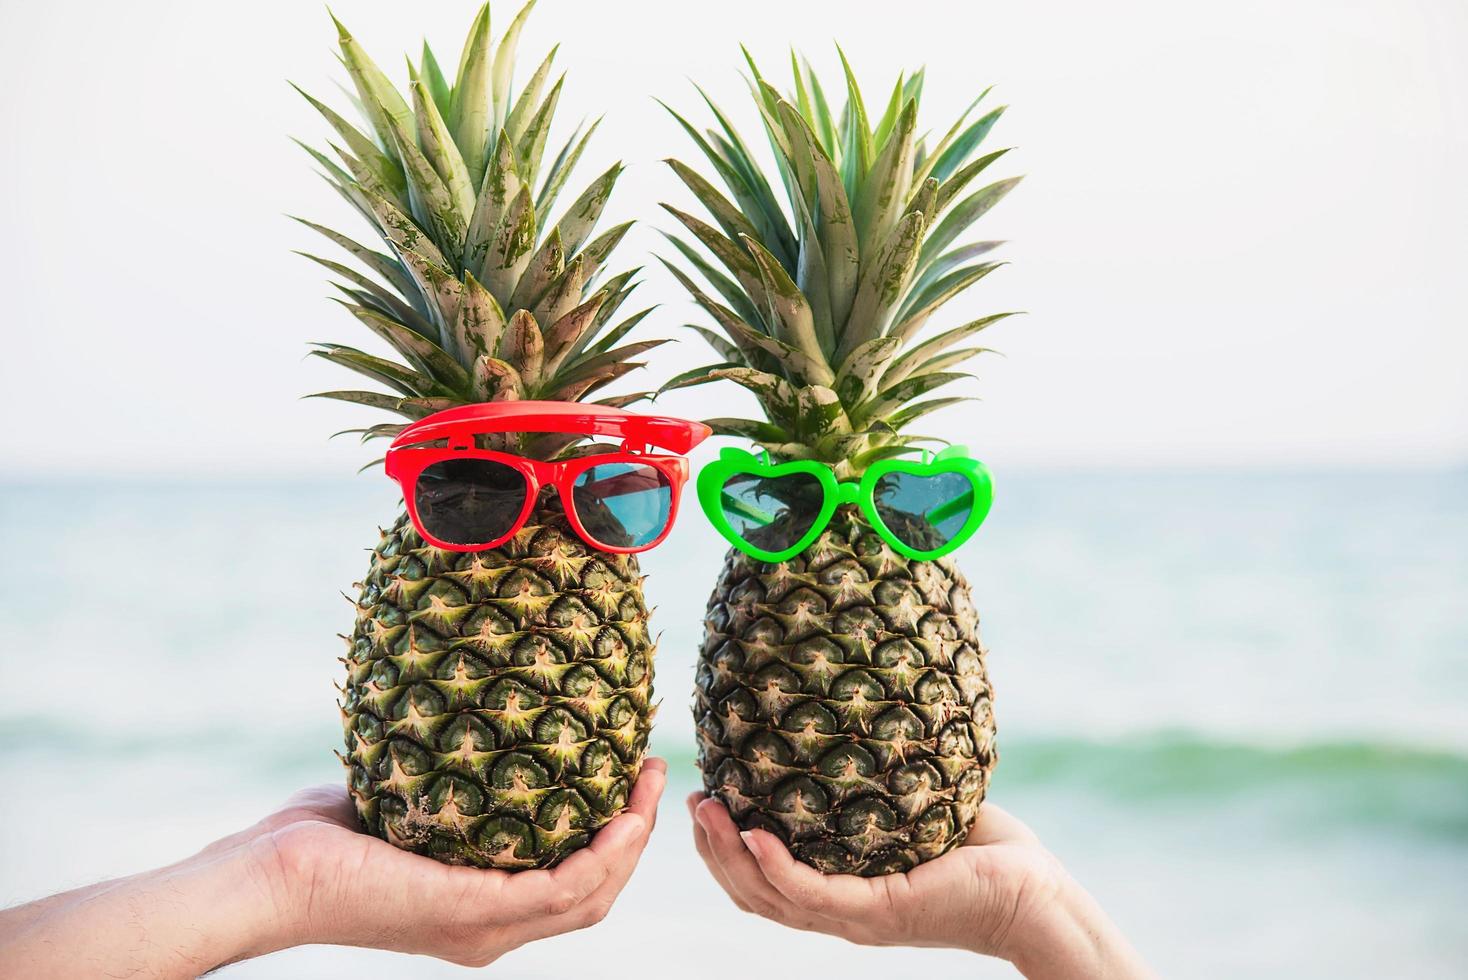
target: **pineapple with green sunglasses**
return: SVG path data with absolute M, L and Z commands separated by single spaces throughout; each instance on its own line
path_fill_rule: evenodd
M 700 502 L 731 547 L 707 607 L 694 708 L 705 789 L 725 803 L 741 829 L 764 828 L 782 837 L 797 858 L 825 872 L 876 875 L 905 870 L 956 847 L 971 828 L 996 759 L 991 691 L 967 582 L 948 554 L 974 532 L 989 507 L 988 472 L 959 448 L 913 460 L 923 442 L 915 423 L 966 399 L 936 390 L 970 377 L 956 368 L 983 349 L 965 343 L 1008 314 L 988 315 L 935 330 L 945 304 L 1001 265 L 987 257 L 997 241 L 963 241 L 971 226 L 1017 184 L 1017 177 L 986 183 L 978 178 L 1007 151 L 979 151 L 1002 106 L 970 119 L 974 106 L 937 140 L 918 135 L 917 116 L 924 74 L 899 79 L 882 111 L 871 114 L 845 60 L 845 101 L 835 108 L 809 64 L 794 63 L 794 91 L 781 93 L 749 62 L 754 100 L 777 165 L 772 174 L 760 166 L 727 115 L 710 103 L 715 125 L 705 132 L 676 116 L 713 167 L 708 176 L 676 160 L 669 163 L 713 221 L 669 207 L 688 234 L 669 236 L 682 261 L 667 263 L 709 320 L 694 327 L 716 351 L 719 361 L 676 378 L 668 388 L 730 380 L 754 393 L 764 417 L 707 419 L 716 433 L 754 440 L 768 456 L 729 451 L 699 476 Z

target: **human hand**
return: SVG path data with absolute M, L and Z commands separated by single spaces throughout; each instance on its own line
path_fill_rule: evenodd
M 1027 826 L 990 802 L 983 804 L 969 836 L 961 846 L 906 873 L 867 878 L 850 875 L 826 875 L 794 859 L 779 838 L 765 830 L 739 831 L 722 803 L 697 792 L 688 798 L 696 848 L 716 880 L 739 908 L 793 928 L 824 933 L 864 945 L 952 947 L 1008 959 L 1030 978 L 1137 978 L 1151 975 L 1121 934 Z
M 665 762 L 647 758 L 626 809 L 593 836 L 591 843 L 554 868 L 513 873 L 444 865 L 360 832 L 353 806 L 342 786 L 324 786 L 298 793 L 278 812 L 174 865 L 57 895 L 0 912 L 0 976 L 122 976 L 164 978 L 192 978 L 224 964 L 301 944 L 346 944 L 425 954 L 465 965 L 484 965 L 529 941 L 590 926 L 603 918 L 628 880 L 649 838 L 666 778 Z
M 666 781 L 666 764 L 662 759 L 648 758 L 625 810 L 594 835 L 590 844 L 551 869 L 511 872 L 451 866 L 399 849 L 378 838 L 360 832 L 354 808 L 343 788 L 329 785 L 300 793 L 248 835 L 250 852 L 295 928 L 291 944 L 318 943 L 366 946 L 434 956 L 463 965 L 482 966 L 531 941 L 587 927 L 602 920 L 630 878 L 656 821 L 656 807 Z

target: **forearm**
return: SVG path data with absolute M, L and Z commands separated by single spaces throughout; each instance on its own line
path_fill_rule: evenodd
M 63 906 L 79 900 L 85 896 L 115 886 L 117 880 L 100 882 L 42 898 L 26 904 L 0 910 L 0 950 L 9 950 L 11 942 L 33 923 L 45 915 Z
M 243 854 L 233 851 L 222 854 L 202 855 L 173 866 L 72 891 L 0 913 L 0 959 L 15 976 L 106 976 L 146 978 L 195 977 L 224 963 L 276 949 L 286 944 L 275 932 L 280 920 L 274 914 L 271 896 Z
M 1024 924 L 1023 937 L 1007 957 L 1027 980 L 1146 980 L 1154 975 L 1125 937 L 1090 895 L 1073 880 L 1068 879 L 1045 912 L 1034 921 Z

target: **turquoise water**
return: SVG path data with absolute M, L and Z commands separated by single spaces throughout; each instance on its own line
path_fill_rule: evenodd
M 1037 829 L 1169 977 L 1454 977 L 1468 974 L 1468 663 L 1468 474 L 1069 474 L 1002 476 L 991 521 L 959 556 L 973 583 L 998 694 L 1001 760 L 992 795 Z M 0 486 L 0 662 L 7 695 L 0 719 L 0 902 L 15 901 L 168 860 L 252 819 L 301 784 L 338 779 L 333 688 L 352 579 L 363 571 L 374 526 L 393 517 L 392 486 L 366 477 L 332 482 L 193 485 L 82 482 Z M 676 780 L 644 867 L 605 927 L 524 950 L 494 966 L 496 976 L 594 975 L 747 977 L 752 964 L 706 954 L 736 933 L 787 967 L 859 979 L 922 971 L 1004 977 L 1008 968 L 941 951 L 868 950 L 778 929 L 737 913 L 693 858 L 678 794 L 694 787 L 687 702 L 702 607 L 722 547 L 692 513 L 644 564 L 661 639 L 657 684 L 664 701 L 654 745 L 672 761 Z M 226 971 L 236 976 L 455 975 L 458 968 L 367 951 L 320 948 L 290 952 Z

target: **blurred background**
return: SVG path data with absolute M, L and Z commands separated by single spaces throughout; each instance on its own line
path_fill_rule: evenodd
M 737 5 L 542 1 L 520 46 L 527 63 L 557 41 L 568 77 L 559 120 L 608 114 L 580 172 L 628 163 L 608 219 L 644 218 L 619 254 L 655 266 L 661 200 L 690 204 L 659 159 L 695 153 L 651 95 L 698 115 L 694 77 L 752 134 L 759 129 L 740 77 L 740 40 L 775 74 L 792 42 L 830 71 L 839 39 L 866 87 L 882 92 L 901 69 L 928 66 L 924 125 L 941 129 L 985 85 L 1012 108 L 990 139 L 1028 180 L 980 225 L 1014 263 L 956 302 L 952 319 L 1023 308 L 986 341 L 1004 352 L 979 363 L 981 403 L 948 413 L 938 428 L 974 448 L 998 475 L 995 512 L 958 560 L 973 581 L 998 696 L 1001 758 L 991 797 L 1034 826 L 1167 977 L 1457 977 L 1468 966 L 1468 383 L 1468 190 L 1468 8 L 1453 0 L 1327 2 L 962 4 L 912 0 L 894 8 L 749 0 Z M 320 6 L 271 0 L 242 7 L 146 0 L 120 5 L 0 2 L 0 148 L 5 426 L 0 432 L 0 669 L 9 695 L 0 728 L 0 904 L 167 862 L 255 819 L 301 785 L 340 779 L 334 682 L 353 583 L 398 499 L 380 472 L 353 475 L 374 453 L 328 435 L 371 414 L 298 396 L 341 385 L 337 368 L 303 359 L 307 340 L 369 341 L 331 302 L 319 270 L 289 252 L 317 244 L 281 212 L 358 228 L 287 134 L 319 144 L 326 128 L 285 79 L 342 106 L 330 21 Z M 693 511 L 645 562 L 660 640 L 656 745 L 675 775 L 646 863 L 604 926 L 523 949 L 490 968 L 499 976 L 748 977 L 748 949 L 790 976 L 1013 975 L 1006 965 L 942 951 L 871 950 L 783 930 L 735 911 L 693 856 L 681 797 L 696 786 L 688 703 L 702 611 L 722 545 Z M 384 67 L 426 36 L 452 53 L 475 12 L 470 0 L 413 4 L 343 0 L 332 8 Z M 467 971 L 425 959 L 324 947 L 290 951 L 224 971 L 238 977 L 455 976 Z M 651 337 L 695 318 L 667 275 L 649 267 L 639 298 L 664 305 L 640 329 Z M 712 387 L 659 405 L 695 416 L 732 413 L 741 394 Z M 637 385 L 705 361 L 691 334 Z

